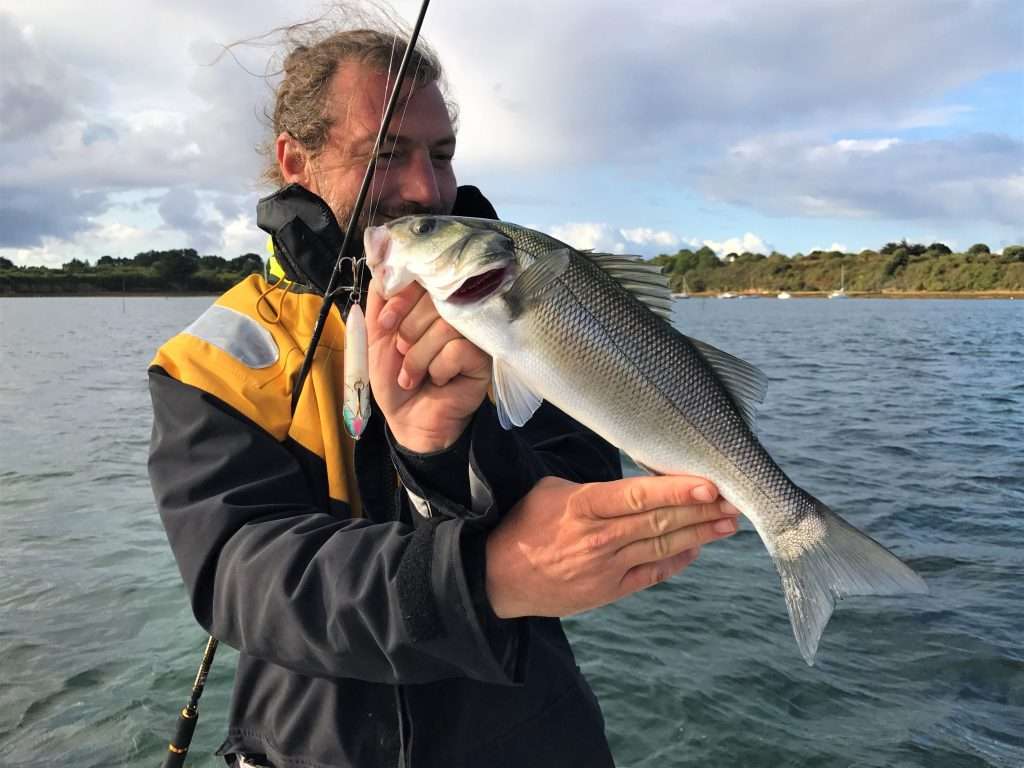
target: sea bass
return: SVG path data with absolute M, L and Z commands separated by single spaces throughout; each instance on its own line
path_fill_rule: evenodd
M 765 376 L 752 365 L 676 330 L 669 321 L 671 297 L 661 272 L 631 257 L 578 251 L 547 235 L 505 222 L 455 217 L 409 216 L 366 230 L 363 240 L 369 268 L 385 296 L 393 295 L 416 280 L 430 294 L 441 317 L 493 358 L 493 393 L 503 427 L 523 426 L 544 399 L 591 429 L 653 474 L 691 474 L 709 479 L 753 524 L 778 569 L 795 638 L 805 661 L 812 665 L 820 638 L 837 599 L 848 595 L 926 593 L 924 581 L 888 550 L 843 520 L 823 503 L 791 481 L 756 438 L 753 429 L 754 404 L 764 398 Z

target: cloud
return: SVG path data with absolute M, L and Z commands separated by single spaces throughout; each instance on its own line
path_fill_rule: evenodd
M 976 134 L 948 139 L 913 142 L 888 139 L 870 142 L 842 140 L 827 143 L 790 135 L 761 137 L 738 144 L 700 180 L 701 187 L 713 199 L 750 207 L 767 214 L 781 216 L 963 220 L 981 220 L 1011 226 L 1019 222 L 1024 205 L 1024 140 L 989 134 Z
M 768 254 L 772 249 L 766 244 L 762 238 L 752 233 L 748 232 L 740 237 L 730 238 L 720 242 L 709 240 L 703 240 L 701 244 L 707 246 L 717 254 L 720 258 L 730 253 L 739 253 L 746 252 Z
M 655 245 L 667 247 L 673 247 L 679 244 L 680 238 L 675 233 L 665 230 L 656 230 L 646 227 L 638 227 L 630 229 L 620 229 L 619 233 L 627 242 L 642 246 L 651 245 Z
M 931 0 L 808 3 L 803 0 L 736 0 L 720 4 L 648 3 L 641 14 L 622 14 L 619 2 L 592 0 L 588 2 L 527 3 L 501 22 L 506 45 L 493 45 L 493 8 L 487 4 L 436 10 L 436 44 L 446 58 L 457 97 L 463 102 L 464 151 L 475 162 L 518 167 L 532 162 L 568 167 L 596 162 L 664 165 L 669 158 L 683 174 L 693 149 L 735 142 L 750 133 L 832 129 L 863 130 L 946 124 L 968 107 L 934 103 L 950 90 L 1022 63 L 1019 31 L 1024 23 L 1024 6 L 1011 0 L 981 3 L 947 2 L 939 13 Z M 541 23 L 545 28 L 544 45 L 530 45 Z M 957 55 L 944 55 L 954 45 Z
M 177 187 L 168 191 L 158 205 L 158 210 L 167 227 L 184 233 L 187 239 L 187 245 L 202 253 L 212 251 L 222 243 L 222 221 L 202 215 L 200 208 L 200 200 L 195 190 L 189 187 Z
M 549 205 L 549 221 L 617 220 L 595 202 L 600 195 L 638 198 L 655 178 L 666 187 L 699 192 L 777 215 L 842 216 L 942 215 L 952 222 L 1006 222 L 1020 198 L 1021 168 L 1016 151 L 994 151 L 1005 164 L 1001 173 L 974 173 L 951 157 L 958 148 L 982 159 L 986 152 L 955 135 L 943 149 L 901 132 L 935 125 L 952 134 L 960 120 L 983 124 L 984 116 L 961 89 L 993 73 L 1020 70 L 1024 61 L 1019 39 L 1024 6 L 1014 0 L 944 3 L 939 13 L 933 0 L 839 0 L 831 2 L 736 0 L 707 4 L 652 0 L 641 13 L 624 14 L 613 0 L 523 1 L 512 14 L 493 3 L 435 4 L 424 30 L 444 62 L 462 115 L 457 166 L 463 180 L 498 179 L 490 194 L 514 175 L 536 204 L 554 186 L 543 182 L 589 173 L 622 180 L 621 187 L 581 189 L 578 198 Z M 93 5 L 85 16 L 76 0 L 7 0 L 0 14 L 0 143 L 0 247 L 30 249 L 46 242 L 87 243 L 126 194 L 155 200 L 132 212 L 131 226 L 151 226 L 154 241 L 172 234 L 199 242 L 228 242 L 225 231 L 254 210 L 262 161 L 253 148 L 267 137 L 261 117 L 269 95 L 268 81 L 248 73 L 229 57 L 206 67 L 218 46 L 316 15 L 317 10 L 278 0 L 161 2 L 116 0 Z M 644 252 L 673 249 L 674 230 L 693 227 L 635 209 L 620 220 L 657 222 L 650 228 L 605 226 L 596 247 Z M 256 45 L 234 49 L 250 72 L 263 73 L 273 49 Z M 418 5 L 412 0 L 395 0 L 399 16 L 412 19 Z M 171 231 L 156 207 L 165 200 L 165 212 L 184 229 Z M 726 233 L 761 226 L 729 220 Z M 731 151 L 746 146 L 756 151 L 745 159 Z M 189 210 L 186 189 L 192 189 L 199 203 Z M 787 152 L 796 152 L 796 169 L 786 168 Z M 939 162 L 927 173 L 929 153 Z
M 571 222 L 550 227 L 544 230 L 553 237 L 579 250 L 592 250 L 600 252 L 613 252 L 620 253 L 624 251 L 625 245 L 613 235 L 615 231 L 608 223 L 592 222 Z
M 607 253 L 626 254 L 648 258 L 666 252 L 674 252 L 684 242 L 683 238 L 672 232 L 643 226 L 629 227 L 617 227 L 605 222 L 569 222 L 546 227 L 543 231 L 579 250 L 590 250 Z M 697 240 L 688 240 L 689 244 L 695 244 Z
M 38 134 L 76 111 L 75 97 L 68 99 L 70 79 L 66 68 L 43 53 L 33 40 L 33 36 L 28 28 L 18 26 L 11 14 L 0 13 L 0 50 L 4 50 L 3 67 L 0 71 L 0 141 L 6 141 L 25 134 Z
M 76 191 L 55 183 L 43 185 L 11 184 L 0 184 L 0 248 L 29 248 L 42 245 L 44 237 L 66 239 L 93 229 L 93 217 L 102 213 L 107 207 L 107 197 L 103 192 Z
M 198 244 L 209 246 L 221 239 L 205 218 L 185 217 L 186 189 L 218 193 L 218 207 L 225 211 L 254 208 L 261 161 L 254 149 L 262 134 L 257 114 L 266 96 L 265 83 L 244 72 L 229 59 L 214 67 L 192 67 L 191 76 L 152 85 L 155 89 L 147 100 L 110 101 L 112 93 L 95 85 L 108 66 L 84 55 L 76 62 L 59 48 L 59 35 L 25 34 L 11 14 L 0 12 L 0 48 L 5 49 L 4 67 L 0 72 L 0 194 L 0 247 L 15 248 L 39 246 L 45 238 L 72 240 L 96 227 L 94 219 L 111 208 L 118 193 L 151 190 L 168 198 L 164 212 Z M 125 71 L 122 59 L 116 81 L 126 83 L 126 91 L 145 78 L 137 71 Z M 135 52 L 142 71 L 151 57 Z M 124 40 L 124 48 L 141 45 L 143 41 Z
M 816 251 L 835 252 L 847 253 L 850 252 L 846 244 L 834 242 L 827 247 L 815 246 L 807 250 L 810 252 Z

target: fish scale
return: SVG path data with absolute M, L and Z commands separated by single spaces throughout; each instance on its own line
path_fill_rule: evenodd
M 659 279 L 621 256 L 579 252 L 549 236 L 510 223 L 452 217 L 410 216 L 365 231 L 366 260 L 386 295 L 393 295 L 415 280 L 429 292 L 441 317 L 494 359 L 494 396 L 503 425 L 522 425 L 546 399 L 654 472 L 705 476 L 754 524 L 778 571 L 794 635 L 805 662 L 813 664 L 819 641 L 837 599 L 850 595 L 895 595 L 927 592 L 924 582 L 892 553 L 834 513 L 824 503 L 791 482 L 754 435 L 743 414 L 751 414 L 750 399 L 759 399 L 761 375 L 744 362 L 680 333 L 655 312 L 668 286 L 652 287 Z
M 683 421 L 680 432 L 695 432 L 715 448 L 748 484 L 762 492 L 781 513 L 776 517 L 758 522 L 780 534 L 797 519 L 815 513 L 813 501 L 788 478 L 754 437 L 727 391 L 717 381 L 710 366 L 692 343 L 637 301 L 622 286 L 584 255 L 573 254 L 568 267 L 559 279 L 565 288 L 549 290 L 530 316 L 528 335 L 556 350 L 573 339 L 572 350 L 582 356 L 572 369 L 580 371 L 579 385 L 585 385 L 588 378 L 615 386 L 591 393 L 608 409 L 622 403 L 621 418 L 635 421 L 637 411 L 644 411 Z M 642 445 L 619 446 L 637 462 L 661 473 L 680 473 L 686 466 L 667 466 L 646 454 L 650 452 Z M 528 250 L 535 258 L 542 257 L 543 241 L 531 237 Z M 621 427 L 609 431 L 622 435 Z M 585 337 L 591 343 L 579 343 Z

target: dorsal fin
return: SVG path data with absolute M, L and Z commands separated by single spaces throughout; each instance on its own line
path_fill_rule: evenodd
M 651 310 L 667 321 L 671 320 L 672 299 L 667 280 L 658 266 L 644 263 L 638 256 L 602 253 L 590 251 L 579 252 L 592 261 L 618 282 Z
M 764 401 L 767 387 L 767 377 L 760 369 L 749 363 L 700 340 L 685 336 L 697 349 L 712 368 L 728 391 L 750 429 L 755 430 L 756 405 Z

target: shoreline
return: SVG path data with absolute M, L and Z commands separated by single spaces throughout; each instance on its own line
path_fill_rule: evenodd
M 919 291 L 848 292 L 847 298 L 868 299 L 1024 299 L 1024 291 L 1003 290 L 968 292 L 964 291 L 929 292 Z M 173 298 L 216 297 L 222 295 L 223 291 L 211 292 L 86 292 L 0 293 L 0 299 L 15 298 L 126 298 L 130 297 Z M 792 299 L 824 299 L 828 297 L 828 291 L 807 291 L 790 293 Z M 777 299 L 778 291 L 764 292 L 739 292 L 735 298 Z M 719 292 L 690 292 L 688 298 L 718 298 Z
M 846 298 L 863 299 L 1011 299 L 1024 299 L 1024 291 L 1004 290 L 993 290 L 989 291 L 950 291 L 940 292 L 918 291 L 853 292 L 848 292 Z M 829 291 L 809 291 L 807 292 L 790 292 L 791 299 L 828 299 Z M 760 299 L 777 299 L 778 292 L 751 292 L 737 293 L 735 298 Z M 718 298 L 718 292 L 689 292 L 689 298 Z

